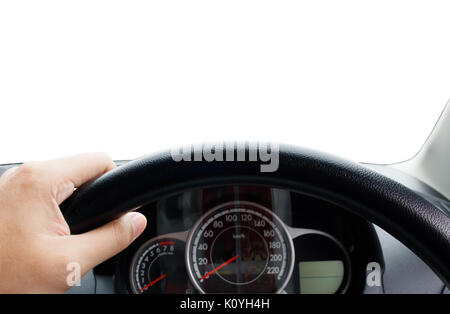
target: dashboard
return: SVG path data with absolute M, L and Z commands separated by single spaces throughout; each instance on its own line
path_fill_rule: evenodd
M 262 185 L 227 184 L 191 189 L 157 198 L 137 210 L 147 216 L 148 226 L 142 235 L 124 251 L 96 267 L 82 278 L 80 286 L 73 287 L 67 293 L 110 293 L 143 294 L 178 293 L 187 294 L 214 293 L 287 293 L 301 294 L 318 293 L 450 293 L 444 284 L 426 264 L 408 248 L 382 229 L 342 207 L 308 194 Z M 398 182 L 425 198 L 446 213 L 450 213 L 450 201 L 422 182 L 396 169 L 386 166 L 365 164 L 364 166 Z M 367 285 L 368 276 L 375 270 L 379 272 L 382 281 L 374 285 Z M 17 164 L 0 166 L 0 175 L 7 169 Z M 117 161 L 119 167 L 128 161 Z
M 365 287 L 366 267 L 369 263 L 383 264 L 379 243 L 372 225 L 335 205 L 309 196 L 285 190 L 261 186 L 231 185 L 190 190 L 158 200 L 139 209 L 148 219 L 148 226 L 144 234 L 113 262 L 117 291 L 122 293 L 143 294 L 176 293 L 283 293 L 308 294 L 361 293 Z

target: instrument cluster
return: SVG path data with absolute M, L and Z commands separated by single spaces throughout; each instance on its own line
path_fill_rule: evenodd
M 183 293 L 237 293 L 241 294 L 270 293 L 325 294 L 361 292 L 364 288 L 366 270 L 365 265 L 374 261 L 383 261 L 372 225 L 352 214 L 347 210 L 321 200 L 300 193 L 268 187 L 240 186 L 211 187 L 193 190 L 163 198 L 145 206 L 139 210 L 147 216 L 149 224 L 145 233 L 130 247 L 114 261 L 117 292 L 140 294 Z

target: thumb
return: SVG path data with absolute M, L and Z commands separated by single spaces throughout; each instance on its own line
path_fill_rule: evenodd
M 147 222 L 145 216 L 137 212 L 130 212 L 113 221 L 106 224 L 98 228 L 83 234 L 70 236 L 72 238 L 71 248 L 78 258 L 81 268 L 81 272 L 84 274 L 94 267 L 125 249 L 144 231 Z

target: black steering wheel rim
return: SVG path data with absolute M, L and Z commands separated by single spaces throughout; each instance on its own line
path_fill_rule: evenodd
M 260 163 L 249 161 L 186 161 L 176 162 L 169 151 L 139 158 L 115 169 L 77 189 L 74 194 L 60 206 L 73 234 L 89 230 L 115 218 L 127 211 L 150 202 L 162 196 L 197 187 L 232 184 L 259 184 L 299 191 L 334 203 L 378 225 L 402 242 L 426 262 L 449 287 L 450 280 L 450 219 L 444 212 L 410 189 L 357 163 L 312 150 L 286 145 L 279 145 L 279 168 L 273 172 L 261 172 Z M 193 147 L 192 155 L 202 148 L 197 145 Z M 247 144 L 246 149 L 247 156 L 250 149 Z M 238 150 L 235 146 L 235 157 Z

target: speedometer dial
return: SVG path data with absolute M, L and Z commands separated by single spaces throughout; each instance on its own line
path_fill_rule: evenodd
M 257 204 L 246 202 L 231 202 L 213 209 L 204 215 L 192 230 L 189 236 L 186 255 L 189 275 L 194 284 L 201 293 L 276 293 L 282 291 L 292 273 L 293 263 L 293 244 L 284 225 L 279 218 L 269 210 Z

